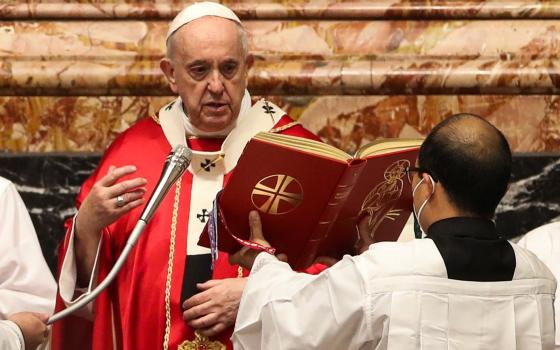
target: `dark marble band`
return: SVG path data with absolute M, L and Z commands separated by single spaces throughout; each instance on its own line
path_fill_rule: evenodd
M 75 214 L 74 199 L 82 183 L 93 170 L 101 157 L 97 154 L 0 154 L 0 175 L 9 179 L 15 183 L 30 213 L 39 237 L 45 257 L 53 271 L 56 265 L 56 248 L 64 233 L 63 226 L 64 219 Z M 538 226 L 560 218 L 560 154 L 518 154 L 514 156 L 512 183 L 509 191 L 498 208 L 496 219 L 498 231 L 507 237 L 514 237 Z

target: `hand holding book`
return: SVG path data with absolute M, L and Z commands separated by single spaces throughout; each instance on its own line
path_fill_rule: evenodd
M 375 231 L 371 230 L 369 223 L 371 219 L 371 216 L 364 216 L 358 223 L 356 228 L 358 232 L 358 239 L 354 247 L 354 251 L 357 256 L 362 253 L 368 249 L 370 245 L 376 242 L 375 237 Z
M 234 265 L 238 265 L 250 270 L 251 269 L 258 254 L 262 252 L 269 252 L 266 250 L 259 247 L 263 247 L 272 248 L 265 238 L 262 229 L 262 224 L 258 212 L 254 210 L 249 213 L 249 218 L 250 236 L 249 241 L 256 244 L 254 245 L 245 245 L 237 252 L 229 256 L 229 262 Z M 279 254 L 278 259 L 285 262 L 288 258 L 283 254 Z
M 257 255 L 268 250 L 259 247 L 273 248 L 268 241 L 266 241 L 265 235 L 262 230 L 262 224 L 258 212 L 254 210 L 249 213 L 249 218 L 250 236 L 249 241 L 256 244 L 253 246 L 245 245 L 237 252 L 229 256 L 229 260 L 230 264 L 237 265 L 247 269 L 251 270 Z M 358 255 L 367 250 L 370 245 L 375 243 L 374 234 L 369 228 L 368 222 L 371 218 L 368 215 L 359 221 L 357 228 L 359 234 L 359 238 L 356 244 L 354 254 Z M 317 257 L 314 263 L 324 264 L 330 266 L 334 265 L 339 260 L 327 256 Z M 276 257 L 282 261 L 287 261 L 287 256 L 284 254 L 280 254 Z

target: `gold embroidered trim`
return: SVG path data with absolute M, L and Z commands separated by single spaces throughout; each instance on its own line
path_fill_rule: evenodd
M 280 127 L 274 128 L 269 131 L 269 132 L 273 133 L 277 133 L 288 129 L 300 123 L 296 122 L 298 121 L 294 121 Z
M 165 329 L 163 345 L 164 350 L 169 350 L 169 344 L 171 325 L 171 304 L 170 300 L 171 294 L 171 283 L 173 268 L 176 234 L 181 186 L 181 179 L 180 177 L 176 184 L 170 235 L 170 247 L 168 261 L 168 267 L 166 279 L 165 296 Z M 225 350 L 226 346 L 222 343 L 218 341 L 210 341 L 208 337 L 202 335 L 195 331 L 195 339 L 191 341 L 186 340 L 178 346 L 178 350 L 196 350 L 200 349 L 215 350 Z M 237 275 L 238 279 L 243 277 L 243 268 L 238 265 Z
M 201 136 L 187 135 L 187 139 L 190 140 L 209 140 L 207 139 L 214 140 L 225 140 L 225 137 L 223 136 Z
M 181 178 L 179 178 L 176 184 L 172 218 L 170 234 L 170 245 L 165 292 L 165 318 L 166 318 L 164 339 L 163 344 L 163 349 L 168 350 L 169 345 L 171 322 L 171 306 L 170 302 L 171 290 L 171 282 L 172 278 L 175 244 L 179 205 L 179 200 L 181 189 Z

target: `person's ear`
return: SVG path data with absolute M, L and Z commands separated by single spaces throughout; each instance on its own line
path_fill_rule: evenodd
M 177 94 L 178 92 L 175 76 L 175 70 L 172 63 L 170 59 L 166 57 L 165 57 L 160 60 L 160 68 L 164 74 L 173 93 Z
M 436 184 L 432 177 L 427 173 L 422 173 L 422 177 L 427 187 L 427 194 L 429 195 L 434 194 Z
M 253 65 L 254 63 L 254 57 L 252 54 L 248 54 L 245 60 L 246 69 L 245 70 L 245 86 L 247 87 L 248 85 L 249 71 Z

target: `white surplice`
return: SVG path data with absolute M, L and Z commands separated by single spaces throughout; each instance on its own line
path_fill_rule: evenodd
M 4 321 L 9 315 L 20 312 L 28 311 L 52 314 L 54 309 L 56 293 L 56 283 L 44 259 L 38 239 L 30 217 L 24 203 L 14 185 L 7 179 L 0 177 L 0 321 L 0 344 L 0 349 L 24 349 L 23 337 L 17 325 L 10 321 Z M 41 349 L 48 348 L 48 342 L 41 345 Z
M 518 243 L 518 244 L 534 253 L 551 271 L 553 273 L 557 280 L 560 279 L 560 220 L 537 228 L 527 233 Z M 555 302 L 555 318 L 556 332 L 555 339 L 556 349 L 560 349 L 560 292 L 557 288 Z
M 5 320 L 0 320 L 0 349 L 5 350 L 25 350 L 25 345 L 23 336 L 20 329 L 14 322 Z
M 432 239 L 424 239 L 407 242 L 386 242 L 374 244 L 362 255 L 354 257 L 347 256 L 341 261 L 317 276 L 295 273 L 288 265 L 265 253 L 258 254 L 243 294 L 233 336 L 234 348 L 239 349 L 331 349 L 335 350 L 366 349 L 433 349 L 552 349 L 554 330 L 552 305 L 556 282 L 549 270 L 531 253 L 513 244 L 516 266 L 512 282 L 473 282 L 448 279 L 443 259 Z
M 26 208 L 14 185 L 9 180 L 0 177 L 0 319 L 5 319 L 10 315 L 17 312 L 30 311 L 51 314 L 54 310 L 56 291 L 56 283 L 44 259 L 36 233 Z

